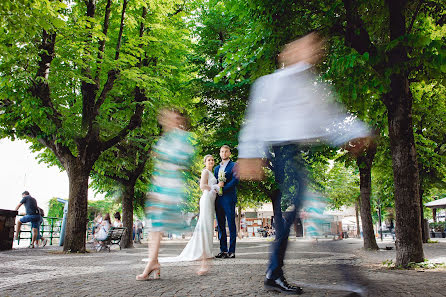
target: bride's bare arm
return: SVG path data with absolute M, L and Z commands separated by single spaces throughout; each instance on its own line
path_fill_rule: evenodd
M 200 182 L 200 189 L 203 191 L 207 190 L 210 191 L 211 189 L 212 188 L 208 185 L 208 181 L 209 173 L 205 168 L 202 172 Z

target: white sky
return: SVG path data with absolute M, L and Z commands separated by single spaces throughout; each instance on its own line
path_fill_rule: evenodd
M 47 167 L 45 163 L 38 164 L 38 160 L 36 159 L 37 153 L 33 153 L 29 148 L 29 144 L 21 140 L 10 141 L 9 139 L 0 139 L 0 209 L 6 209 L 13 210 L 17 206 L 21 199 L 21 193 L 26 190 L 30 192 L 31 196 L 36 198 L 39 206 L 48 213 L 48 201 L 54 197 L 68 199 L 69 185 L 66 171 L 60 172 L 57 167 Z M 89 200 L 95 199 L 93 191 L 89 189 Z M 24 205 L 18 212 L 25 212 Z M 95 198 L 103 198 L 101 194 Z

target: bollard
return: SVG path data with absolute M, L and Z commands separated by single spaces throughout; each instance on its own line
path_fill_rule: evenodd
M 15 220 L 18 213 L 18 211 L 16 211 L 0 209 L 0 250 L 8 250 L 12 249 L 14 238 L 14 234 Z

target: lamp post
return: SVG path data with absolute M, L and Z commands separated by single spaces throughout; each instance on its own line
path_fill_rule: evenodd
M 60 231 L 59 246 L 63 246 L 64 242 L 65 232 L 67 218 L 68 208 L 68 200 L 57 198 L 57 201 L 64 204 L 63 215 L 62 223 Z
M 383 241 L 382 225 L 381 208 L 381 202 L 379 198 L 377 202 L 378 204 L 378 209 L 379 225 L 379 229 L 381 241 Z

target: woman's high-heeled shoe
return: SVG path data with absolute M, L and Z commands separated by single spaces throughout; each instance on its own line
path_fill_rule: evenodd
M 208 273 L 210 268 L 208 263 L 206 262 L 202 262 L 200 267 L 197 271 L 196 273 L 200 276 L 205 275 Z
M 158 266 L 154 268 L 145 276 L 144 277 L 144 273 L 136 276 L 136 280 L 139 281 L 146 281 L 150 279 L 152 275 L 152 279 L 160 279 L 160 267 Z
M 201 276 L 205 275 L 209 272 L 209 268 L 208 267 L 204 268 L 202 267 L 196 272 L 197 274 L 197 275 Z

